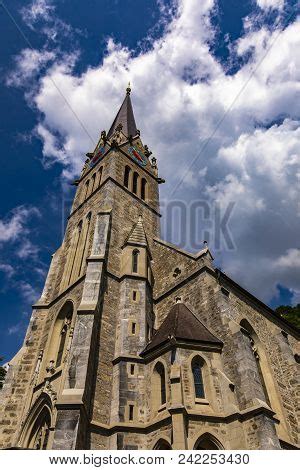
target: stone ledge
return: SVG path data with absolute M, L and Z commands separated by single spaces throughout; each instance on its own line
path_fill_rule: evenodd
M 112 423 L 110 426 L 96 421 L 91 421 L 90 426 L 90 430 L 93 432 L 103 432 L 107 435 L 111 435 L 117 432 L 127 432 L 142 433 L 146 434 L 152 432 L 154 429 L 159 428 L 168 423 L 171 422 L 171 414 L 184 413 L 187 418 L 191 420 L 197 420 L 220 423 L 227 423 L 235 421 L 243 422 L 259 415 L 265 415 L 277 422 L 279 421 L 274 417 L 275 413 L 267 407 L 262 406 L 258 407 L 253 407 L 242 411 L 238 411 L 228 415 L 222 414 L 202 414 L 204 413 L 196 410 L 187 410 L 184 406 L 167 408 L 168 416 L 166 416 L 166 413 L 159 419 L 154 420 L 148 423 Z

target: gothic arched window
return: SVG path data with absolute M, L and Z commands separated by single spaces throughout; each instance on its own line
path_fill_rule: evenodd
M 222 445 L 221 444 L 215 437 L 208 433 L 206 433 L 197 439 L 197 440 L 194 446 L 194 450 L 214 450 L 223 449 Z
M 124 177 L 124 186 L 128 188 L 129 186 L 129 179 L 131 170 L 129 166 L 125 166 Z
M 193 358 L 192 363 L 192 371 L 194 383 L 195 397 L 196 398 L 205 398 L 205 393 L 204 388 L 202 370 L 204 360 L 198 356 L 197 356 Z
M 166 403 L 166 388 L 165 369 L 162 363 L 158 362 L 155 366 L 153 373 L 153 388 L 152 386 L 153 400 L 154 410 L 158 411 L 160 407 Z
M 132 191 L 135 195 L 136 193 L 137 195 L 138 183 L 139 176 L 137 172 L 134 172 L 133 177 L 132 187 Z
M 97 186 L 99 186 L 101 183 L 103 171 L 103 167 L 100 167 L 98 171 L 98 182 Z
M 83 229 L 83 236 L 81 242 L 81 244 L 78 251 L 78 261 L 77 266 L 78 270 L 76 273 L 78 278 L 83 272 L 83 268 L 85 267 L 85 263 L 84 262 L 87 256 L 88 242 L 89 233 L 90 231 L 91 213 L 88 213 L 88 214 L 85 219 Z
M 51 425 L 51 416 L 48 407 L 45 407 L 41 412 L 35 422 L 31 430 L 30 436 L 29 436 L 27 448 L 31 449 L 40 450 L 46 450 L 48 442 L 50 429 Z
M 92 176 L 91 192 L 92 194 L 95 189 L 96 174 L 95 172 Z
M 153 449 L 154 450 L 172 450 L 171 445 L 164 439 L 159 439 L 157 443 L 155 445 Z
M 66 271 L 68 274 L 67 285 L 68 285 L 77 278 L 75 271 L 76 265 L 76 261 L 78 257 L 78 253 L 81 242 L 82 234 L 82 230 L 83 224 L 81 220 L 77 226 L 77 230 L 75 234 L 75 237 L 73 238 L 71 248 L 69 252 L 67 264 Z
M 85 184 L 85 190 L 84 197 L 83 201 L 84 200 L 87 198 L 89 190 L 90 181 L 88 179 L 87 182 Z
M 141 182 L 141 199 L 144 200 L 146 199 L 146 193 L 147 183 L 146 179 L 143 178 Z
M 140 254 L 139 250 L 135 249 L 134 249 L 132 253 L 132 272 L 134 273 L 138 273 L 138 268 L 139 254 Z

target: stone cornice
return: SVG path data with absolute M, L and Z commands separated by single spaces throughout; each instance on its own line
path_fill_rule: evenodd
M 147 434 L 167 424 L 171 424 L 171 414 L 182 413 L 190 420 L 193 420 L 220 423 L 230 423 L 234 421 L 244 422 L 257 416 L 262 415 L 266 416 L 273 420 L 276 424 L 279 422 L 274 413 L 270 408 L 263 406 L 253 407 L 248 409 L 227 414 L 206 414 L 202 411 L 192 410 L 188 410 L 181 405 L 178 407 L 173 407 L 165 411 L 164 412 L 160 419 L 146 423 L 134 423 L 130 422 L 118 423 L 113 423 L 110 425 L 105 424 L 92 420 L 90 424 L 90 430 L 97 433 L 111 435 L 117 432 L 127 432 Z
M 111 181 L 115 184 L 125 192 L 141 203 L 143 205 L 154 213 L 159 217 L 161 217 L 161 214 L 144 201 L 121 184 L 116 180 L 113 177 L 109 176 L 86 198 L 83 202 L 72 211 L 68 217 L 68 220 L 72 218 L 74 214 L 78 212 L 78 210 L 84 206 L 108 181 Z
M 199 351 L 216 352 L 221 353 L 223 345 L 218 345 L 214 343 L 205 342 L 187 341 L 173 338 L 175 339 L 170 340 L 148 351 L 144 351 L 140 354 L 144 359 L 145 363 L 148 363 L 161 356 L 166 352 L 176 348 L 193 350 L 194 351 L 198 350 Z

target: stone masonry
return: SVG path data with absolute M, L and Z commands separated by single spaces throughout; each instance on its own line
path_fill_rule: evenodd
M 156 160 L 143 142 L 136 126 L 128 87 L 125 99 L 108 133 L 103 131 L 95 150 L 88 154 L 80 178 L 74 182 L 77 188 L 62 245 L 53 256 L 42 295 L 35 304 L 22 348 L 11 362 L 4 387 L 0 395 L 0 448 L 71 449 L 295 449 L 299 446 L 298 416 L 296 412 L 299 386 L 299 332 L 243 288 L 214 266 L 212 255 L 207 247 L 194 255 L 160 239 L 159 186 L 165 181 L 159 177 Z

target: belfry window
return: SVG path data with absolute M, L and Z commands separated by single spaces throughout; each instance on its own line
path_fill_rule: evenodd
M 135 249 L 132 253 L 132 272 L 134 273 L 138 273 L 138 266 L 139 254 L 140 254 L 139 250 Z
M 91 192 L 92 194 L 95 189 L 96 174 L 95 172 L 92 176 L 92 183 Z
M 203 361 L 200 357 L 195 357 L 192 362 L 192 371 L 194 383 L 195 397 L 196 398 L 205 398 L 205 394 L 202 373 Z
M 129 188 L 129 179 L 131 170 L 129 166 L 127 166 L 125 167 L 124 176 L 124 186 L 127 188 Z
M 144 200 L 146 199 L 146 193 L 147 181 L 143 178 L 141 182 L 141 199 Z
M 98 173 L 98 187 L 101 183 L 103 170 L 103 167 L 100 167 Z
M 71 249 L 69 253 L 69 256 L 70 266 L 68 262 L 67 264 L 68 280 L 67 285 L 68 285 L 76 278 L 74 272 L 75 262 L 78 256 L 78 251 L 80 246 L 81 240 L 82 231 L 83 223 L 84 222 L 80 221 L 77 227 L 77 231 L 74 238 L 74 244 Z
M 138 183 L 138 179 L 139 177 L 138 173 L 134 172 L 133 177 L 132 188 L 132 192 L 135 194 L 137 194 Z
M 84 200 L 87 198 L 89 190 L 90 181 L 88 180 L 85 184 L 85 189 Z

